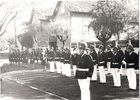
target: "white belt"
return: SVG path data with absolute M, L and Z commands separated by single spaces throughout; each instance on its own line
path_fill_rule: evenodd
M 55 59 L 59 59 L 61 57 L 55 57 Z
M 68 61 L 70 60 L 66 60 L 64 61 Z
M 96 60 L 93 60 L 94 63 Z
M 135 65 L 135 63 L 127 63 L 127 65 Z
M 100 64 L 105 63 L 105 61 L 101 61 L 103 62 L 99 62 Z
M 116 65 L 120 63 L 111 63 Z
M 89 71 L 89 69 L 78 68 L 75 70 L 82 71 Z

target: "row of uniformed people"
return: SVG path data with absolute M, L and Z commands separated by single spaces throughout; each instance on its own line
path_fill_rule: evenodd
M 79 85 L 81 92 L 81 100 L 90 100 L 90 92 L 89 88 L 90 84 L 90 80 L 98 81 L 97 80 L 97 67 L 98 65 L 99 73 L 100 83 L 106 83 L 106 77 L 105 68 L 107 68 L 108 64 L 110 68 L 111 67 L 113 77 L 114 87 L 120 87 L 121 85 L 121 78 L 120 71 L 122 64 L 123 63 L 126 67 L 127 73 L 128 85 L 130 90 L 136 90 L 136 86 L 137 86 L 135 69 L 138 69 L 138 60 L 139 56 L 135 53 L 133 52 L 134 50 L 132 45 L 127 45 L 125 52 L 125 55 L 123 52 L 120 48 L 120 46 L 115 47 L 114 46 L 112 50 L 108 47 L 109 50 L 106 52 L 104 51 L 104 47 L 102 46 L 99 47 L 99 51 L 97 54 L 93 46 L 90 47 L 90 52 L 89 54 L 89 49 L 87 49 L 87 44 L 85 43 L 80 43 L 84 45 L 79 48 L 80 53 L 74 53 L 72 57 L 72 59 L 73 65 L 77 67 L 75 76 L 78 80 Z M 109 64 L 106 63 L 109 62 Z M 92 71 L 93 69 L 93 73 Z M 88 53 L 85 53 L 86 52 Z
M 25 63 L 27 68 L 28 58 L 28 51 L 27 50 L 20 52 L 20 50 L 19 49 L 16 49 L 12 50 L 9 54 L 9 58 L 10 64 L 15 64 L 20 66 L 20 62 L 24 63 L 24 65 Z

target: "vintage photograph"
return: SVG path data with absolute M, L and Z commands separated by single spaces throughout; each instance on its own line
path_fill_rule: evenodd
M 139 100 L 139 0 L 0 0 L 0 100 Z

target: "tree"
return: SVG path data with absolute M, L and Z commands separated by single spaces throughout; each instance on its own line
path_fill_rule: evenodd
M 60 41 L 61 41 L 63 45 L 63 49 L 64 48 L 66 40 L 68 39 L 68 30 L 65 30 L 61 28 L 57 30 L 59 31 L 56 32 L 56 36 L 59 40 Z
M 32 34 L 28 32 L 27 32 L 23 34 L 20 34 L 18 37 L 20 44 L 21 42 L 22 48 L 24 47 L 28 48 L 32 48 L 34 43 Z
M 107 41 L 111 38 L 112 34 L 115 35 L 116 39 L 116 44 L 118 43 L 119 37 L 119 33 L 123 31 L 124 29 L 125 23 L 129 20 L 131 16 L 129 16 L 128 12 L 130 11 L 127 9 L 126 8 L 122 2 L 112 1 L 107 0 L 103 1 L 100 1 L 96 2 L 93 6 L 92 14 L 93 20 L 90 24 L 89 26 L 93 28 L 95 32 L 97 38 L 103 43 L 105 49 Z

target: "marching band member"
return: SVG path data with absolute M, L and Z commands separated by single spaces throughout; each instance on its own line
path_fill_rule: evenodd
M 122 50 L 121 49 L 120 45 L 117 45 L 118 51 L 118 52 L 121 56 L 121 60 L 124 60 L 124 54 Z M 123 65 L 121 63 L 121 74 L 123 74 L 122 67 L 123 69 Z
M 111 68 L 111 59 L 112 53 L 110 45 L 109 46 L 108 44 L 106 53 L 107 57 L 107 65 L 108 73 L 111 73 L 110 66 Z
M 132 45 L 128 45 L 128 47 L 126 48 L 128 52 L 127 56 L 125 56 L 125 60 L 124 64 L 126 62 L 127 73 L 127 77 L 129 86 L 129 90 L 136 90 L 137 83 L 135 69 L 139 68 L 138 67 L 137 64 L 138 66 L 138 55 L 132 51 L 134 51 L 134 50 Z
M 106 53 L 104 51 L 104 47 L 102 45 L 99 47 L 98 58 L 98 63 L 99 73 L 100 79 L 100 83 L 106 83 L 106 76 L 105 72 L 106 62 L 107 56 L 106 58 Z
M 79 49 L 80 54 L 77 61 L 77 66 L 75 79 L 76 78 L 78 79 L 78 83 L 81 91 L 81 100 L 90 100 L 90 79 L 92 75 L 93 70 L 92 63 L 92 59 L 90 55 L 86 54 L 86 52 L 85 52 L 87 48 L 87 44 L 85 43 L 81 43 L 81 45 Z
M 48 59 L 50 66 L 50 72 L 55 72 L 54 59 L 54 50 L 55 49 L 51 48 L 48 55 Z
M 91 50 L 90 55 L 92 56 L 93 64 L 93 70 L 94 68 L 93 73 L 91 79 L 91 81 L 97 81 L 97 54 L 94 48 L 94 45 L 91 45 L 90 48 L 90 52 Z
M 111 66 L 113 73 L 112 72 L 114 84 L 115 87 L 120 87 L 121 86 L 121 82 L 120 71 L 122 61 L 121 56 L 118 52 L 118 48 L 116 47 L 113 48 L 113 53 L 111 59 Z
M 61 68 L 60 65 L 61 67 L 60 62 L 60 52 L 58 48 L 57 47 L 55 54 L 55 61 L 57 72 L 57 73 L 61 73 Z
M 72 60 L 72 64 L 74 76 L 75 76 L 76 72 L 76 65 L 78 57 L 78 52 L 77 48 L 74 48 L 73 53 L 71 57 L 72 57 L 71 60 Z
M 71 70 L 70 57 L 70 51 L 67 47 L 66 50 L 64 58 L 64 65 L 65 69 L 64 67 L 66 74 L 65 72 L 66 76 L 70 77 L 71 75 Z
M 65 54 L 65 50 L 62 48 L 60 52 L 60 63 L 61 65 L 62 75 L 65 75 L 66 72 L 65 72 L 64 59 Z

